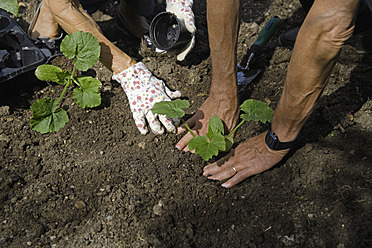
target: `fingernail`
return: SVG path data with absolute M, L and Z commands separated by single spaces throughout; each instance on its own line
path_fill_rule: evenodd
M 181 147 L 178 145 L 176 145 L 176 148 L 179 150 L 181 150 Z
M 225 188 L 228 188 L 228 186 L 229 185 L 225 184 L 220 185 Z

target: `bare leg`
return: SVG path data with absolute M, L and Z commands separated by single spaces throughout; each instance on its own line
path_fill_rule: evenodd
M 237 40 L 240 18 L 239 12 L 240 4 L 240 0 L 207 0 L 207 14 L 209 41 L 210 45 L 212 68 L 212 82 L 209 97 L 195 115 L 187 121 L 188 125 L 198 134 L 203 135 L 207 132 L 208 122 L 211 116 L 218 116 L 224 121 L 227 131 L 231 131 L 236 124 L 238 113 L 237 82 L 236 83 L 237 63 L 236 55 L 237 45 Z M 187 145 L 192 137 L 189 133 L 182 138 L 176 146 L 179 149 L 184 149 L 188 151 Z M 187 130 L 182 125 L 178 130 L 178 134 Z

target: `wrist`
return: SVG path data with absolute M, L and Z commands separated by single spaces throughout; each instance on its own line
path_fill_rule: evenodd
M 306 120 L 307 119 L 297 115 L 292 114 L 297 111 L 296 110 L 285 112 L 281 111 L 279 107 L 274 111 L 274 116 L 272 121 L 271 130 L 277 135 L 280 140 L 284 142 L 288 142 L 292 141 L 296 139 L 300 131 Z
M 290 142 L 296 139 L 300 130 L 301 130 L 301 127 L 297 125 L 293 125 L 295 124 L 288 121 L 288 120 L 284 122 L 285 121 L 279 121 L 275 120 L 275 115 L 272 122 L 272 124 L 270 126 L 271 130 L 277 135 L 278 139 L 282 142 Z
M 285 150 L 289 149 L 293 147 L 296 141 L 296 137 L 294 140 L 285 142 L 281 141 L 274 131 L 271 130 L 271 126 L 270 126 L 266 134 L 265 138 L 265 142 L 266 144 L 270 149 L 278 151 L 279 150 Z
M 234 109 L 238 107 L 238 101 L 237 94 L 232 93 L 234 92 L 227 93 L 222 91 L 223 92 L 213 92 L 211 91 L 208 97 L 211 100 L 218 103 L 221 105 L 226 106 L 230 108 L 234 108 Z
M 219 98 L 233 97 L 237 98 L 238 92 L 236 73 L 235 74 L 231 73 L 227 70 L 226 69 L 225 73 L 212 73 L 212 81 L 210 89 L 210 95 L 214 95 L 216 98 L 221 97 Z M 237 71 L 231 70 L 235 72 Z
M 152 75 L 150 71 L 147 68 L 142 62 L 138 62 L 121 72 L 112 76 L 113 79 L 119 82 L 126 93 L 130 92 L 139 91 L 143 91 L 147 82 L 150 82 L 150 79 Z
M 127 58 L 120 56 L 122 55 L 117 55 L 117 57 L 120 57 L 120 60 L 116 60 L 112 62 L 111 69 L 113 72 L 113 74 L 118 74 L 128 69 L 138 63 L 137 61 L 128 56 L 126 56 Z

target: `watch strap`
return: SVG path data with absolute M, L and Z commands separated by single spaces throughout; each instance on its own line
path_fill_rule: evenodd
M 271 126 L 270 126 L 267 132 L 265 139 L 265 141 L 268 147 L 273 150 L 283 150 L 291 148 L 294 144 L 296 140 L 289 142 L 280 142 L 278 136 L 271 130 Z

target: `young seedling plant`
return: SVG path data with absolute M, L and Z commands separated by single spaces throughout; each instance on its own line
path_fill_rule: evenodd
M 50 98 L 40 99 L 35 102 L 31 107 L 33 114 L 30 121 L 32 129 L 42 133 L 46 133 L 60 130 L 67 123 L 69 119 L 66 111 L 60 107 L 64 96 L 67 91 L 74 83 L 77 87 L 73 89 L 72 97 L 81 108 L 89 107 L 90 108 L 101 105 L 101 97 L 98 91 L 102 84 L 100 81 L 89 76 L 75 76 L 77 70 L 82 71 L 86 71 L 98 62 L 100 54 L 100 46 L 97 38 L 90 33 L 78 31 L 65 37 L 62 41 L 60 47 L 61 52 L 68 58 L 73 60 L 73 68 L 72 72 L 60 68 L 56 66 L 47 64 L 38 66 L 35 71 L 35 75 L 39 80 L 52 82 L 65 86 L 58 100 Z
M 224 152 L 230 150 L 234 143 L 233 136 L 234 132 L 246 121 L 254 121 L 256 122 L 261 121 L 262 123 L 271 122 L 273 115 L 273 111 L 267 103 L 251 99 L 245 100 L 239 109 L 244 112 L 239 117 L 243 120 L 227 135 L 224 134 L 224 125 L 220 118 L 216 116 L 212 116 L 209 121 L 207 136 L 196 136 L 191 130 L 183 118 L 185 114 L 184 109 L 189 107 L 189 101 L 177 99 L 173 101 L 166 101 L 155 103 L 151 111 L 155 114 L 166 115 L 171 118 L 180 118 L 182 122 L 193 137 L 189 142 L 188 147 L 190 151 L 195 149 L 195 153 L 199 154 L 203 160 L 207 161 L 221 152 Z

